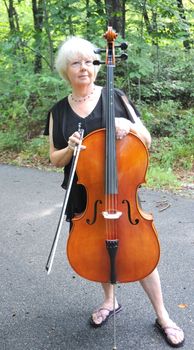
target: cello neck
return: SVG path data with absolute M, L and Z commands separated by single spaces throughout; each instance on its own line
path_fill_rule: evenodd
M 110 195 L 111 194 L 118 194 L 117 178 L 116 155 L 115 129 L 114 100 L 113 77 L 113 67 L 109 66 L 107 66 L 107 102 L 106 125 L 106 179 L 105 184 L 106 194 Z
M 114 47 L 114 39 L 117 33 L 113 32 L 111 26 L 105 36 L 108 40 L 106 53 L 107 75 L 107 100 L 106 123 L 106 169 L 105 190 L 107 195 L 113 195 L 118 193 L 117 177 L 116 154 L 115 130 L 115 124 L 114 101 L 114 68 L 115 64 Z

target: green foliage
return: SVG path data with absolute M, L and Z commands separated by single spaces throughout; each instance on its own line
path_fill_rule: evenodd
M 181 139 L 182 137 L 187 138 L 187 143 L 193 135 L 193 109 L 187 110 L 189 111 L 182 110 L 180 102 L 177 102 L 170 100 L 167 101 L 162 101 L 151 107 L 147 108 L 147 105 L 140 106 L 142 112 L 143 118 L 150 131 L 153 136 L 161 137 L 173 137 L 178 135 Z
M 176 183 L 173 171 L 177 169 L 192 169 L 194 152 L 193 147 L 194 142 L 193 129 L 194 84 L 193 15 L 192 4 L 188 1 L 184 2 L 184 19 L 176 0 L 148 0 L 144 3 L 140 0 L 126 2 L 126 40 L 128 44 L 128 61 L 122 62 L 116 59 L 115 76 L 115 86 L 123 89 L 132 100 L 138 102 L 145 123 L 153 136 L 149 182 L 153 181 L 155 187 L 158 180 L 165 186 L 169 183 Z M 69 88 L 57 75 L 53 70 L 54 56 L 59 45 L 68 35 L 80 35 L 94 42 L 97 47 L 105 48 L 106 43 L 102 36 L 106 30 L 111 11 L 106 11 L 105 1 L 96 1 L 56 0 L 44 1 L 44 19 L 41 30 L 36 30 L 33 20 L 32 6 L 31 0 L 13 2 L 15 13 L 15 30 L 11 29 L 4 1 L 0 0 L 1 9 L 0 36 L 0 129 L 0 148 L 1 152 L 8 150 L 20 152 L 20 156 L 28 162 L 31 159 L 48 157 L 46 140 L 41 137 L 44 127 L 46 116 L 49 109 L 54 103 L 69 92 Z M 98 83 L 104 85 L 106 81 L 106 69 L 103 65 L 98 77 Z M 35 74 L 35 60 L 38 56 L 41 60 L 42 69 L 39 74 Z M 117 42 L 124 41 L 119 34 Z
M 24 141 L 28 140 L 42 133 L 46 118 L 47 112 L 51 106 L 65 94 L 67 93 L 68 88 L 59 78 L 53 74 L 45 75 L 34 75 L 31 71 L 23 70 L 24 69 L 16 71 L 15 75 L 12 75 L 12 70 L 7 73 L 7 80 L 5 80 L 5 84 L 0 83 L 0 111 L 1 117 L 0 121 L 1 133 L 1 149 L 13 149 L 20 150 Z
M 24 148 L 20 154 L 20 157 L 24 160 L 29 160 L 30 164 L 32 162 L 34 158 L 48 159 L 49 157 L 49 145 L 48 138 L 47 138 L 43 136 L 38 136 L 40 137 L 36 137 L 26 143 L 25 142 Z
M 15 129 L 15 130 L 13 129 L 14 130 L 4 131 L 0 131 L 0 152 L 2 152 L 6 150 L 13 150 L 19 152 L 22 148 L 24 143 L 24 139 L 23 135 L 21 135 L 19 131 Z
M 162 188 L 171 189 L 175 189 L 180 187 L 181 183 L 177 178 L 177 177 L 173 172 L 171 168 L 165 169 L 161 166 L 155 164 L 151 164 L 149 168 L 148 169 L 146 186 L 148 187 L 160 189 Z
M 153 165 L 154 164 L 160 165 L 163 169 L 167 169 L 171 168 L 173 170 L 178 170 L 183 169 L 188 170 L 192 170 L 193 166 L 193 156 L 194 152 L 193 144 L 187 144 L 186 140 L 181 141 L 181 139 L 176 137 L 172 138 L 164 137 L 166 138 L 153 139 L 152 153 L 151 153 Z
M 179 103 L 176 103 L 171 100 L 166 102 L 162 102 L 153 108 L 148 110 L 145 106 L 142 109 L 143 120 L 153 136 L 152 151 L 151 153 L 152 163 L 158 166 L 162 166 L 166 170 L 171 169 L 175 170 L 180 169 L 191 170 L 193 166 L 194 148 L 194 111 L 193 109 L 186 111 L 179 109 Z
M 139 70 L 139 75 L 136 74 L 136 77 L 140 78 L 140 82 L 141 96 L 139 96 L 139 87 L 137 81 L 137 79 L 131 78 L 131 92 L 135 99 L 137 99 L 150 103 L 163 100 L 171 100 L 180 102 L 183 107 L 186 108 L 194 105 L 194 71 L 193 67 L 194 57 L 194 51 L 192 50 L 187 54 L 177 47 L 171 46 L 167 46 L 164 48 L 156 49 L 152 48 L 149 55 L 143 54 L 141 66 L 143 66 L 143 62 L 146 67 L 150 67 L 143 70 Z M 177 49 L 179 53 L 177 57 Z M 148 63 L 152 61 L 152 64 Z

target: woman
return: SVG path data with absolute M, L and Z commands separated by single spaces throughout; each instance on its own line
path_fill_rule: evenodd
M 73 37 L 69 39 L 60 47 L 56 61 L 56 67 L 62 78 L 67 80 L 71 86 L 72 92 L 66 97 L 55 104 L 53 108 L 49 111 L 45 134 L 49 134 L 50 144 L 50 157 L 52 164 L 58 167 L 64 167 L 65 174 L 62 186 L 66 188 L 73 153 L 75 145 L 79 143 L 80 136 L 77 130 L 78 123 L 81 122 L 85 137 L 90 132 L 103 127 L 103 101 L 105 94 L 105 89 L 95 84 L 95 82 L 99 67 L 93 65 L 93 61 L 100 58 L 94 52 L 94 46 L 89 42 L 81 38 Z M 179 347 L 183 345 L 184 339 L 184 333 L 170 318 L 164 305 L 159 276 L 156 268 L 149 276 L 140 281 L 152 304 L 157 317 L 155 325 L 160 331 L 169 345 L 173 347 Z M 151 144 L 151 137 L 148 131 L 140 120 L 138 112 L 121 91 L 115 89 L 114 95 L 115 101 L 115 119 L 116 137 L 120 139 L 124 137 L 130 132 L 135 133 L 146 145 L 149 148 Z M 104 294 L 104 299 L 102 305 L 92 314 L 90 322 L 93 327 L 99 327 L 103 325 L 113 313 L 113 285 L 103 282 L 102 287 Z M 66 213 L 66 215 L 71 227 L 71 220 L 75 215 L 84 211 L 86 203 L 86 196 L 85 189 L 80 185 L 76 185 L 77 179 L 75 176 Z M 115 306 L 116 312 L 120 312 L 121 307 L 115 299 Z

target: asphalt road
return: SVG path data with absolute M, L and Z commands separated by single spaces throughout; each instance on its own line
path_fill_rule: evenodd
M 101 290 L 99 285 L 83 279 L 76 275 L 69 265 L 66 256 L 65 250 L 68 227 L 64 221 L 63 231 L 59 241 L 52 271 L 49 277 L 45 271 L 45 265 L 57 225 L 65 191 L 61 190 L 62 173 L 41 171 L 36 169 L 14 167 L 0 164 L 0 204 L 1 208 L 0 241 L 0 350 L 111 350 L 113 346 L 113 323 L 111 319 L 102 329 L 91 329 L 87 323 L 92 311 L 101 303 Z M 153 213 L 156 227 L 159 234 L 161 246 L 161 257 L 159 268 L 166 306 L 171 316 L 185 331 L 186 339 L 184 350 L 194 350 L 194 202 L 192 198 L 187 198 L 164 192 L 141 189 L 142 203 L 145 211 Z M 169 348 L 153 326 L 155 319 L 155 315 L 147 297 L 138 283 L 116 285 L 117 296 L 123 307 L 123 311 L 116 317 L 117 343 L 117 350 L 164 350 Z

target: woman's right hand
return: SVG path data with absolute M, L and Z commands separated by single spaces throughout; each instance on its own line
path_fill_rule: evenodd
M 75 132 L 69 137 L 68 144 L 68 148 L 73 151 L 74 151 L 75 147 L 78 145 L 79 145 L 80 141 L 80 133 L 77 131 Z M 81 148 L 82 150 L 86 148 L 86 146 L 82 145 L 81 144 Z

